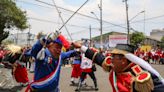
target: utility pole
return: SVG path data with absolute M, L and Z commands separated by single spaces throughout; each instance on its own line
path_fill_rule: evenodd
M 31 35 L 30 30 L 31 30 L 31 26 L 29 24 L 29 28 L 28 37 L 28 45 L 30 46 Z
M 145 17 L 146 15 L 144 11 L 144 34 L 146 35 L 146 32 L 145 32 Z M 145 10 L 144 10 L 145 11 Z
M 100 7 L 99 5 L 100 13 L 100 46 L 104 45 L 103 44 L 102 29 L 102 0 L 100 0 Z
M 16 44 L 18 44 L 18 30 L 17 28 L 16 40 Z
M 91 33 L 92 35 L 91 30 L 91 25 L 89 26 L 90 34 L 90 48 L 92 43 L 92 38 Z
M 128 7 L 127 0 L 123 0 L 123 2 L 125 2 L 126 11 L 126 15 L 127 25 L 127 44 L 130 44 L 130 34 L 129 36 L 130 30 L 129 18 L 128 13 Z

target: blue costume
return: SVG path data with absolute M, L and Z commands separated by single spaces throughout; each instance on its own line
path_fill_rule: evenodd
M 58 57 L 60 58 L 54 58 L 50 52 L 47 48 L 44 51 L 45 55 L 43 59 L 41 60 L 37 59 L 37 54 L 42 50 L 43 46 L 40 42 L 41 41 L 37 41 L 35 45 L 32 48 L 30 52 L 30 55 L 34 57 L 36 59 L 35 62 L 36 63 L 34 74 L 34 82 L 30 84 L 30 87 L 34 89 L 35 90 L 37 91 L 35 92 L 59 92 L 59 88 L 58 87 L 59 83 L 60 73 L 62 62 L 65 59 L 73 56 L 76 55 L 76 51 L 72 50 L 67 52 L 61 52 L 60 56 Z

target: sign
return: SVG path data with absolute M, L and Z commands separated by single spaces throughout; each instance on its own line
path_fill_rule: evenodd
M 109 35 L 109 47 L 114 47 L 118 44 L 127 44 L 127 35 Z

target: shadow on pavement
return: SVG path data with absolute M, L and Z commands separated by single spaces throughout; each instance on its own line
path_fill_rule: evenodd
M 80 90 L 80 91 L 85 92 L 89 92 L 94 91 L 95 92 L 95 90 L 93 86 L 89 86 L 85 87 L 82 87 Z
M 10 89 L 5 89 L 1 87 L 0 88 L 0 92 L 19 92 L 24 88 L 21 86 L 16 86 Z

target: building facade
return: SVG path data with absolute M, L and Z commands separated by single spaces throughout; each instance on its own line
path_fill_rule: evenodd
M 22 46 L 29 46 L 33 45 L 36 40 L 35 35 L 30 33 L 19 33 L 15 34 L 10 34 L 8 38 L 6 39 L 10 40 L 15 44 Z
M 153 29 L 151 33 L 150 31 L 150 37 L 154 38 L 161 41 L 161 39 L 164 35 L 164 29 L 159 30 L 161 29 Z

